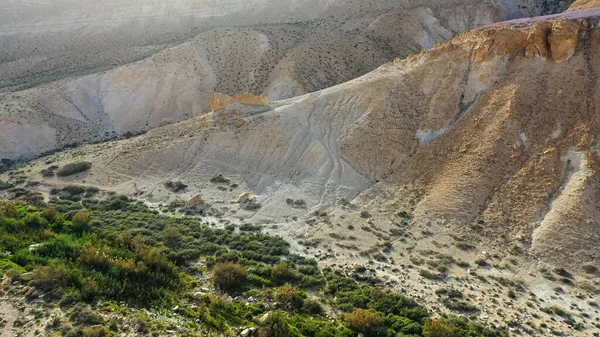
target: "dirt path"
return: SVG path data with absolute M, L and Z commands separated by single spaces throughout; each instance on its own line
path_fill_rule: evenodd
M 4 298 L 0 298 L 0 337 L 11 337 L 15 336 L 15 332 L 13 329 L 13 325 L 19 314 L 16 308 Z

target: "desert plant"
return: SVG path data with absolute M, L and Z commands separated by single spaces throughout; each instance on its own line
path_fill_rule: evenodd
M 70 163 L 64 166 L 56 172 L 56 175 L 60 177 L 64 177 L 79 173 L 84 172 L 88 170 L 92 167 L 92 163 L 84 161 L 80 161 L 82 162 L 76 162 Z
M 369 335 L 375 335 L 376 330 L 382 327 L 383 323 L 383 317 L 378 313 L 363 309 L 358 308 L 346 315 L 345 314 L 344 320 L 349 327 L 354 330 Z
M 285 262 L 283 262 L 279 264 L 272 268 L 271 275 L 273 280 L 278 283 L 285 283 L 285 282 L 294 280 L 296 277 L 296 275 L 294 271 L 291 267 L 289 263 Z
M 213 267 L 212 274 L 212 282 L 216 285 L 225 290 L 232 290 L 238 287 L 243 284 L 247 276 L 247 272 L 245 268 L 241 265 L 237 263 L 227 262 L 218 263 Z
M 164 184 L 166 188 L 175 193 L 185 190 L 185 189 L 189 186 L 180 181 L 168 181 L 164 183 Z
M 454 337 L 452 326 L 444 321 L 443 319 L 437 318 L 435 319 L 427 319 L 423 327 L 423 337 Z
M 90 218 L 89 213 L 87 210 L 83 209 L 79 211 L 73 216 L 72 222 L 73 224 L 73 228 L 76 232 L 81 233 L 87 232 L 89 229 L 89 222 Z

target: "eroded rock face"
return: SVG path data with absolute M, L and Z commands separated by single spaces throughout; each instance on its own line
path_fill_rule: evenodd
M 552 30 L 552 23 L 547 21 L 543 21 L 541 22 L 536 22 L 531 29 L 527 38 L 527 42 L 525 50 L 525 57 L 532 58 L 538 56 L 544 59 L 548 58 L 550 52 L 549 47 L 548 37 Z
M 211 111 L 216 111 L 231 104 L 235 103 L 239 103 L 249 105 L 267 106 L 270 102 L 266 96 L 257 96 L 249 94 L 245 94 L 232 97 L 226 95 L 220 94 L 214 94 L 210 101 L 210 107 Z
M 536 22 L 532 27 L 527 38 L 527 43 L 525 49 L 525 56 L 529 58 L 538 56 L 544 59 L 550 59 L 556 62 L 560 62 L 568 60 L 576 51 L 579 34 L 583 27 L 581 23 L 562 19 L 558 19 L 552 22 L 546 21 Z
M 553 22 L 551 34 L 549 35 L 548 40 L 550 47 L 552 59 L 557 62 L 567 61 L 575 52 L 580 32 L 582 28 L 580 23 L 566 20 L 564 19 L 558 19 Z

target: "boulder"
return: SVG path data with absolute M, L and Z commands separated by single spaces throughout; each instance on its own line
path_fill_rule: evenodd
M 34 277 L 35 276 L 33 272 L 27 272 L 20 275 L 21 280 L 28 281 L 32 280 Z
M 579 23 L 564 19 L 558 19 L 553 22 L 552 28 L 552 32 L 548 39 L 550 46 L 552 57 L 555 62 L 561 62 L 567 60 L 575 53 L 580 32 L 582 27 Z
M 28 300 L 29 299 L 37 298 L 38 295 L 35 287 L 31 287 L 25 294 L 25 296 Z
M 249 201 L 253 199 L 252 196 L 249 192 L 245 192 L 245 193 L 240 194 L 237 200 L 238 203 L 244 203 Z
M 200 205 L 205 204 L 205 201 L 203 199 L 201 194 L 198 194 L 189 200 L 186 204 L 189 206 L 196 206 Z
M 255 328 L 246 328 L 248 329 L 244 329 L 240 334 L 241 337 L 248 337 L 254 334 Z

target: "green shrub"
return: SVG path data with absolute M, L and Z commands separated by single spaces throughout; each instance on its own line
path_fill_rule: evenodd
M 271 275 L 274 281 L 281 284 L 295 279 L 296 275 L 290 264 L 286 262 L 282 262 L 272 268 Z
M 362 309 L 359 308 L 344 316 L 344 320 L 349 327 L 354 330 L 368 335 L 376 335 L 378 330 L 383 327 L 383 320 L 382 316 L 378 313 Z
M 442 319 L 438 318 L 434 319 L 427 319 L 423 327 L 423 337 L 453 337 L 454 335 L 452 325 L 449 324 Z
M 81 233 L 87 232 L 89 230 L 89 226 L 90 216 L 88 211 L 84 209 L 82 209 L 77 212 L 73 217 L 72 221 L 73 225 L 73 228 L 76 232 Z
M 304 304 L 304 300 L 306 297 L 306 293 L 296 288 L 287 282 L 285 285 L 277 289 L 275 293 L 275 299 L 286 307 L 298 309 Z
M 0 180 L 0 191 L 9 189 L 13 187 L 13 185 L 7 182 Z
M 224 290 L 232 290 L 240 286 L 244 283 L 246 279 L 247 273 L 246 269 L 241 265 L 236 263 L 228 262 L 222 263 L 217 263 L 214 267 L 212 271 L 212 282 L 219 287 Z
M 259 336 L 263 337 L 290 337 L 290 328 L 287 322 L 286 316 L 283 311 L 278 310 L 270 313 L 266 321 L 262 324 L 259 332 Z
M 70 163 L 66 165 L 59 169 L 56 173 L 57 176 L 62 177 L 68 176 L 87 171 L 88 170 L 92 167 L 92 163 L 84 161 L 80 162 L 76 162 Z

